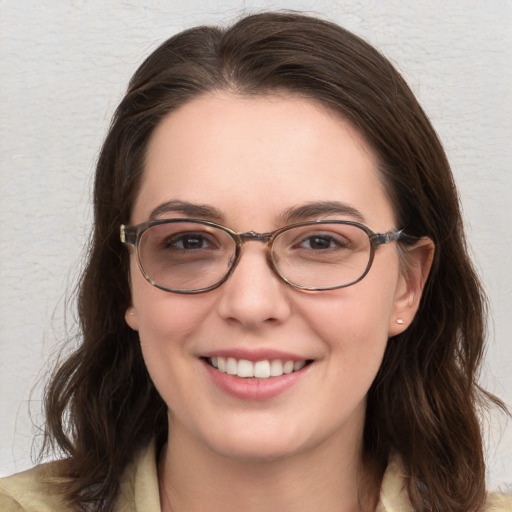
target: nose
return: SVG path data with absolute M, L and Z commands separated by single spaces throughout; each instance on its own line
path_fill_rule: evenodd
M 264 248 L 259 243 L 249 243 L 244 245 L 238 264 L 229 278 L 219 290 L 222 295 L 218 304 L 219 314 L 226 320 L 240 324 L 247 328 L 255 329 L 265 325 L 283 323 L 289 316 L 291 311 L 289 296 L 291 289 L 274 274 L 267 261 Z

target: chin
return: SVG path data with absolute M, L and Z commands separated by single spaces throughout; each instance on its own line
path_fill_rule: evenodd
M 307 450 L 309 443 L 299 438 L 296 433 L 286 432 L 282 429 L 271 429 L 259 428 L 259 429 L 231 432 L 226 431 L 220 432 L 218 437 L 214 438 L 210 437 L 206 442 L 212 451 L 218 455 L 230 459 L 249 463 L 268 462 L 272 462 L 288 458 Z
M 248 445 L 234 445 L 231 443 L 228 445 L 212 447 L 213 451 L 218 455 L 224 458 L 244 463 L 269 463 L 274 462 L 288 458 L 296 454 L 300 450 L 296 450 L 278 445 L 275 443 L 263 443 L 259 442 Z

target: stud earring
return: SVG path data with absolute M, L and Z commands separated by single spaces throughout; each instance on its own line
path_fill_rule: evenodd
M 396 323 L 401 325 L 404 324 L 404 320 L 401 318 L 397 318 Z

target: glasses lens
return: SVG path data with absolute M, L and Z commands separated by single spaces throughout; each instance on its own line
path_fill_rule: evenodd
M 139 244 L 138 251 L 141 264 L 146 275 L 157 285 L 164 288 L 179 291 L 193 291 L 213 286 L 222 280 L 229 270 L 236 248 L 235 242 L 227 232 L 209 225 L 196 222 L 173 222 L 154 225 L 149 228 L 142 234 Z
M 295 285 L 314 288 L 322 288 L 341 287 L 352 283 L 360 279 L 365 273 L 371 257 L 371 244 L 368 234 L 362 229 L 354 225 L 333 223 L 316 223 L 312 225 L 291 228 L 281 233 L 274 241 L 272 256 L 276 269 L 283 278 Z

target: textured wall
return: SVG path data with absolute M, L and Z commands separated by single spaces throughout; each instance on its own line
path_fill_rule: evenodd
M 460 188 L 471 246 L 492 303 L 490 342 L 483 383 L 512 404 L 512 346 L 509 339 L 512 328 L 511 218 L 512 104 L 512 4 L 511 0 L 373 0 L 267 2 L 263 1 L 148 0 L 144 1 L 61 0 L 0 0 L 0 351 L 0 475 L 28 467 L 33 430 L 28 416 L 29 399 L 34 420 L 38 420 L 41 389 L 38 379 L 46 372 L 45 363 L 65 336 L 64 323 L 65 298 L 70 291 L 80 265 L 81 254 L 90 229 L 90 199 L 91 171 L 110 117 L 131 73 L 149 51 L 172 33 L 192 25 L 230 19 L 244 11 L 272 8 L 304 9 L 323 14 L 369 39 L 396 63 L 420 99 L 445 144 Z M 494 417 L 489 436 L 490 482 L 512 486 L 512 427 L 505 428 L 503 418 Z M 68 327 L 73 330 L 73 314 L 67 316 Z

